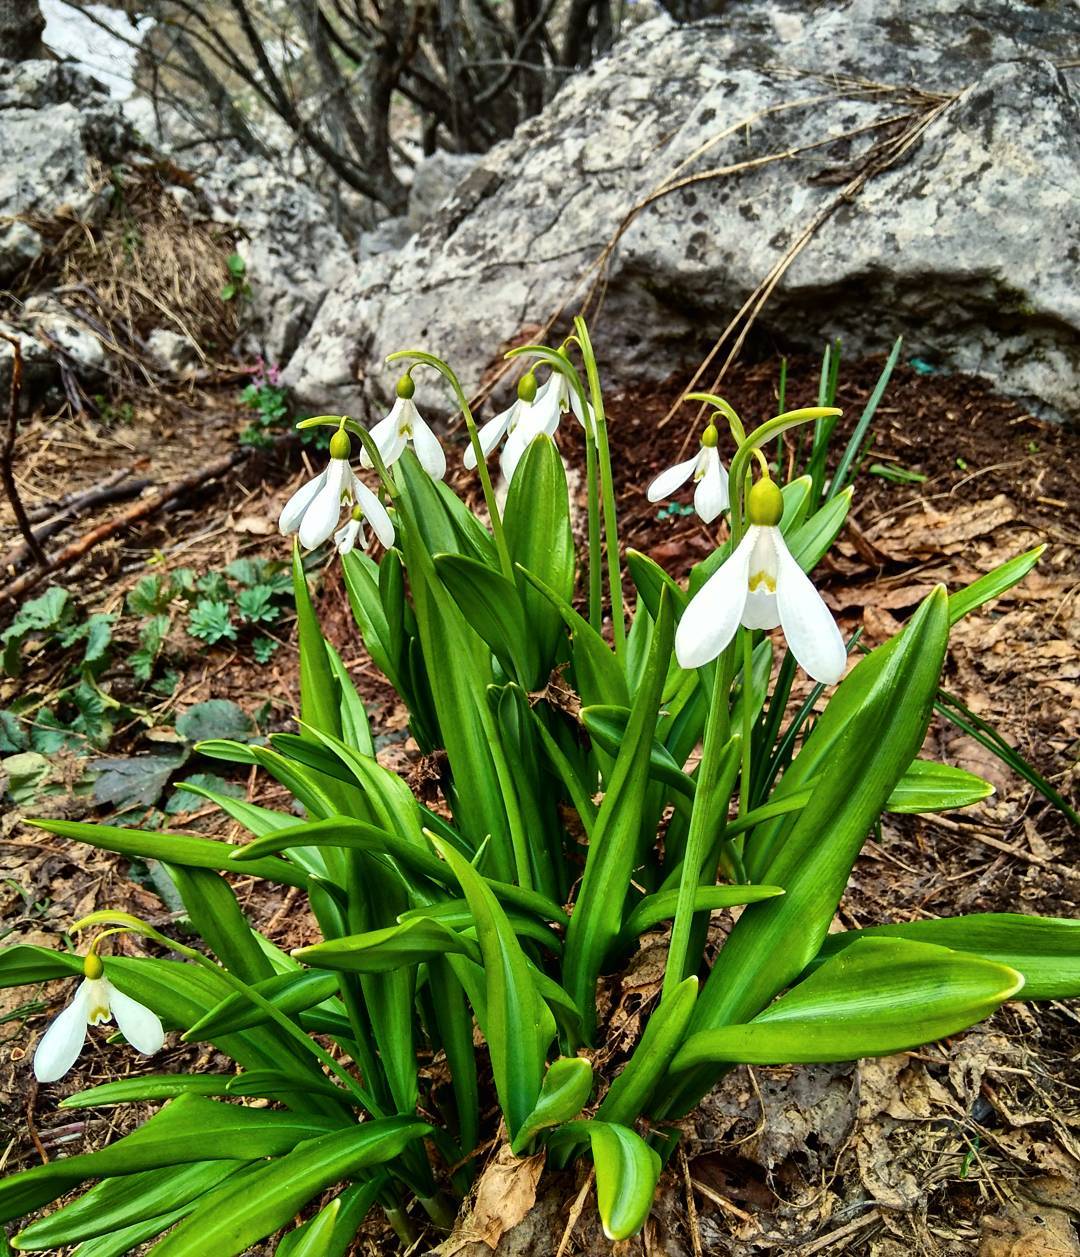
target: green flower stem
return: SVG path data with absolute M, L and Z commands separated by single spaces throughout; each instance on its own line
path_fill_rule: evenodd
M 600 531 L 600 493 L 598 479 L 596 432 L 591 419 L 587 398 L 578 373 L 562 348 L 554 350 L 546 346 L 530 344 L 510 350 L 505 356 L 509 359 L 524 355 L 538 359 L 563 375 L 578 401 L 585 419 L 589 566 L 588 585 L 589 624 L 599 632 L 602 628 L 602 543 Z M 570 337 L 562 344 L 577 343 L 577 337 Z
M 743 693 L 742 698 L 742 757 L 738 813 L 741 818 L 749 811 L 753 784 L 752 759 L 752 748 L 754 716 L 751 702 L 753 638 L 752 631 L 744 628 L 741 632 L 742 646 Z
M 498 509 L 490 476 L 479 439 L 478 430 L 471 408 L 456 375 L 446 362 L 424 351 L 414 350 L 401 350 L 388 355 L 387 362 L 409 359 L 433 367 L 445 378 L 450 385 L 467 426 L 471 443 L 477 462 L 477 467 L 503 576 L 514 582 L 515 576 L 505 537 L 501 515 Z
M 615 653 L 620 658 L 625 654 L 626 638 L 617 519 L 606 419 L 597 365 L 585 321 L 581 316 L 575 316 L 574 323 L 576 336 L 586 369 L 595 419 L 595 432 L 599 464 L 609 587 Z

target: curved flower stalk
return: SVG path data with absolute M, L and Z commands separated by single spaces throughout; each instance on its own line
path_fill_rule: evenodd
M 729 505 L 728 477 L 717 450 L 718 432 L 714 424 L 710 423 L 701 436 L 701 447 L 697 455 L 660 473 L 649 485 L 647 495 L 649 502 L 657 502 L 673 495 L 692 477 L 695 483 L 694 508 L 704 523 L 712 523 Z
M 70 1003 L 50 1024 L 37 1047 L 33 1059 L 33 1069 L 38 1082 L 49 1083 L 62 1078 L 73 1066 L 84 1045 L 88 1026 L 104 1024 L 113 1018 L 129 1043 L 139 1052 L 150 1056 L 160 1050 L 164 1042 L 164 1030 L 158 1017 L 147 1007 L 116 989 L 104 975 L 103 963 L 92 950 L 84 959 L 84 977 Z
M 681 667 L 696 668 L 718 657 L 732 639 L 740 623 L 747 628 L 771 629 L 780 626 L 798 663 L 816 681 L 830 685 L 839 681 L 844 672 L 847 656 L 844 641 L 827 606 L 788 549 L 779 527 L 784 501 L 779 489 L 767 476 L 752 486 L 747 503 L 749 526 L 738 546 L 695 596 L 681 619 L 674 646 Z
M 370 434 L 387 468 L 396 462 L 410 442 L 423 469 L 435 480 L 443 480 L 446 470 L 446 458 L 440 442 L 413 402 L 415 386 L 411 376 L 407 373 L 399 379 L 396 388 L 396 400 L 390 412 L 372 428 Z M 362 449 L 360 455 L 361 466 L 371 468 L 373 464 L 366 450 Z
M 365 517 L 386 549 L 394 545 L 395 531 L 387 511 L 374 493 L 357 478 L 350 465 L 351 442 L 347 433 L 340 428 L 330 440 L 330 463 L 320 475 L 299 488 L 286 503 L 279 519 L 279 528 L 283 535 L 298 533 L 301 545 L 308 550 L 316 549 L 333 535 L 339 552 L 348 553 L 358 540 L 366 548 L 367 540 L 361 522 Z M 343 503 L 352 505 L 350 519 L 342 528 L 338 528 Z

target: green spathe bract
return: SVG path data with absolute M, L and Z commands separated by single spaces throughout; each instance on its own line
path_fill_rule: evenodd
M 583 322 L 560 347 L 521 346 L 528 416 L 543 420 L 518 460 L 502 511 L 487 466 L 478 467 L 484 506 L 477 514 L 405 450 L 388 471 L 363 426 L 337 415 L 303 421 L 347 432 L 366 453 L 394 510 L 395 548 L 377 558 L 354 550 L 340 561 L 350 605 L 370 658 L 399 695 L 422 758 L 403 776 L 375 757 L 379 740 L 347 666 L 356 642 L 327 643 L 319 623 L 310 557 L 293 552 L 301 705 L 296 728 L 261 742 L 216 737 L 198 744 L 201 755 L 267 772 L 292 798 L 274 809 L 192 784 L 245 832 L 238 845 L 204 837 L 57 820 L 35 822 L 47 832 L 170 869 L 196 941 L 105 909 L 72 928 L 127 931 L 178 955 L 104 956 L 104 978 L 188 1041 L 214 1046 L 214 1071 L 165 1074 L 157 1061 L 69 1097 L 65 1109 L 159 1103 L 149 1122 L 104 1148 L 17 1172 L 0 1181 L 0 1219 L 16 1220 L 91 1182 L 90 1190 L 19 1232 L 17 1247 L 36 1250 L 77 1243 L 85 1257 L 119 1257 L 150 1241 L 159 1257 L 238 1254 L 277 1232 L 279 1257 L 344 1257 L 367 1211 L 381 1207 L 405 1249 L 418 1241 L 417 1215 L 444 1229 L 500 1136 L 516 1155 L 592 1158 L 599 1218 L 612 1241 L 634 1235 L 645 1223 L 672 1139 L 657 1124 L 688 1109 L 732 1064 L 839 1060 L 909 1048 L 969 1027 L 1010 998 L 1060 999 L 1080 994 L 1079 923 L 1002 913 L 828 932 L 855 859 L 883 813 L 950 810 L 978 803 L 991 789 L 981 778 L 919 755 L 935 704 L 994 748 L 998 744 L 938 690 L 950 625 L 1022 580 L 1041 552 L 1019 555 L 960 591 L 934 590 L 896 637 L 865 655 L 850 648 L 847 677 L 832 692 L 818 686 L 793 719 L 787 717 L 797 664 L 762 630 L 740 627 L 718 659 L 689 672 L 673 657 L 672 640 L 690 599 L 734 549 L 722 528 L 714 552 L 691 571 L 670 572 L 633 550 L 624 557 L 637 601 L 627 630 L 609 433 L 597 364 Z M 897 345 L 829 481 L 837 358 L 827 354 L 819 407 L 784 413 L 748 431 L 726 400 L 703 393 L 731 478 L 731 536 L 745 535 L 748 500 L 810 576 L 843 527 Z M 633 1046 L 605 1044 L 604 991 L 646 939 L 655 948 L 669 931 L 667 976 Z M 317 929 L 288 955 L 252 927 L 232 878 L 303 894 Z M 66 982 L 66 1004 L 85 970 L 83 955 L 21 945 L 0 950 L 0 986 Z M 402 351 L 403 388 L 423 407 L 437 373 L 456 397 L 475 456 L 483 456 L 475 419 L 451 367 L 423 350 Z M 552 436 L 560 421 L 585 426 L 585 546 L 579 563 L 567 474 Z M 809 451 L 804 473 L 782 487 L 753 478 L 781 438 Z M 734 910 L 734 926 L 709 930 L 712 914 Z

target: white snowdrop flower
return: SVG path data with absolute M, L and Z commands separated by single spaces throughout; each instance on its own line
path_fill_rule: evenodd
M 691 476 L 695 482 L 694 505 L 698 516 L 706 523 L 712 523 L 729 505 L 728 478 L 717 449 L 718 435 L 716 427 L 710 423 L 702 435 L 700 451 L 695 456 L 660 473 L 649 486 L 647 494 L 649 502 L 657 502 L 673 495 Z
M 749 529 L 739 545 L 692 599 L 680 622 L 675 641 L 676 657 L 683 668 L 698 667 L 716 658 L 730 642 L 740 623 L 747 628 L 773 629 L 779 624 L 797 661 L 815 681 L 830 685 L 839 681 L 845 669 L 847 655 L 844 642 L 830 611 L 789 550 L 779 527 L 783 512 L 783 497 L 772 479 L 762 478 L 752 487 L 748 499 Z
M 440 443 L 430 427 L 419 413 L 413 401 L 415 384 L 407 373 L 399 379 L 396 388 L 396 400 L 390 412 L 371 429 L 371 437 L 378 449 L 384 464 L 388 467 L 398 460 L 410 441 L 422 467 L 433 479 L 440 480 L 446 475 L 446 459 Z M 372 463 L 366 450 L 362 450 L 360 456 L 361 465 L 370 469 Z
M 350 465 L 351 442 L 345 430 L 338 430 L 330 440 L 330 464 L 320 475 L 297 490 L 284 507 L 279 520 L 280 531 L 284 534 L 298 533 L 301 546 L 312 551 L 322 544 L 338 529 L 343 504 L 358 508 L 371 525 L 382 544 L 388 548 L 394 544 L 395 532 L 387 511 L 374 493 L 357 478 Z M 361 530 L 350 530 L 353 543 Z M 354 520 L 350 519 L 342 532 L 348 529 Z
M 585 427 L 584 413 L 577 397 L 570 392 L 566 379 L 560 372 L 553 372 L 539 388 L 534 374 L 531 370 L 519 381 L 517 397 L 511 406 L 480 427 L 478 436 L 485 460 L 505 440 L 501 457 L 501 470 L 507 481 L 511 480 L 521 458 L 533 439 L 541 433 L 554 438 L 563 412 L 571 410 Z M 476 467 L 476 457 L 470 441 L 464 457 L 464 464 L 469 470 Z M 591 418 L 593 409 L 586 403 Z
M 49 1083 L 62 1078 L 73 1066 L 84 1045 L 88 1026 L 106 1024 L 112 1017 L 128 1042 L 139 1052 L 150 1056 L 160 1050 L 164 1042 L 164 1030 L 158 1017 L 147 1007 L 116 989 L 104 975 L 102 960 L 92 951 L 84 960 L 84 977 L 71 1002 L 50 1024 L 37 1047 L 33 1059 L 33 1069 L 38 1082 Z

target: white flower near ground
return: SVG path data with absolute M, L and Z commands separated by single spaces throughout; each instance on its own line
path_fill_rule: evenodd
M 695 456 L 660 473 L 649 485 L 647 495 L 649 502 L 657 502 L 673 495 L 692 477 L 695 483 L 694 506 L 699 517 L 706 523 L 712 523 L 729 505 L 728 479 L 717 449 L 718 433 L 714 425 L 710 424 L 702 435 L 701 448 Z
M 438 438 L 420 414 L 413 401 L 414 385 L 411 377 L 406 374 L 398 382 L 396 400 L 390 412 L 372 428 L 370 434 L 386 467 L 397 461 L 410 442 L 422 467 L 433 479 L 442 480 L 446 471 L 446 458 Z M 366 450 L 362 450 L 360 456 L 361 465 L 370 469 L 372 463 Z
M 100 957 L 92 953 L 84 959 L 84 977 L 70 1003 L 49 1025 L 36 1049 L 33 1060 L 34 1073 L 39 1082 L 50 1083 L 62 1078 L 73 1066 L 84 1045 L 88 1026 L 104 1024 L 114 1018 L 118 1027 L 130 1044 L 141 1053 L 151 1055 L 160 1050 L 164 1042 L 164 1031 L 161 1021 L 150 1009 L 116 989 L 104 975 Z
M 387 511 L 374 493 L 356 477 L 349 462 L 351 444 L 347 433 L 340 429 L 330 441 L 330 463 L 321 474 L 298 489 L 285 505 L 279 519 L 279 528 L 283 535 L 298 533 L 300 544 L 307 550 L 316 549 L 333 535 L 341 553 L 348 553 L 358 539 L 366 546 L 366 535 L 359 525 L 362 518 L 366 518 L 383 545 L 388 548 L 394 544 L 395 531 Z M 338 530 L 343 504 L 352 507 L 351 517 L 344 528 Z
M 816 681 L 829 685 L 839 682 L 845 669 L 847 654 L 842 636 L 824 600 L 791 554 L 778 526 L 783 512 L 783 496 L 770 478 L 759 480 L 751 490 L 748 502 L 749 528 L 737 547 L 692 599 L 682 617 L 676 635 L 675 648 L 678 661 L 683 668 L 699 667 L 717 658 L 733 638 L 740 624 L 749 629 L 771 629 L 780 626 L 798 663 Z

